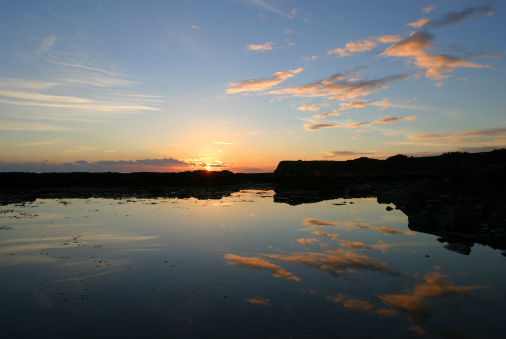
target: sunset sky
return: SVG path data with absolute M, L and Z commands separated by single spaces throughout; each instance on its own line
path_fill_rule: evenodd
M 478 152 L 506 147 L 506 1 L 448 0 L 345 1 L 341 0 L 213 0 L 31 1 L 2 1 L 0 18 L 0 171 L 184 171 L 204 168 L 237 172 L 270 172 L 283 160 L 343 160 L 366 157 L 383 159 L 400 153 L 412 156 L 435 155 L 452 151 Z

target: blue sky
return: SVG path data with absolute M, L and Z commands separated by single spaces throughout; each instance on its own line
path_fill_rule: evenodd
M 506 49 L 506 3 L 502 1 L 291 1 L 287 0 L 123 1 L 10 1 L 3 4 L 0 14 L 0 142 L 0 171 L 179 171 L 199 169 L 227 169 L 237 172 L 273 171 L 279 161 L 288 159 L 343 160 L 364 156 L 382 159 L 399 153 L 416 156 L 440 154 L 451 151 L 484 151 L 506 147 L 506 118 L 503 101 L 506 90 L 504 53 Z

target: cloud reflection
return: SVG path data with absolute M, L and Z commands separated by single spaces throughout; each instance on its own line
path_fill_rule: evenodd
M 440 298 L 458 295 L 469 291 L 486 288 L 488 286 L 456 286 L 451 281 L 443 279 L 445 275 L 439 272 L 436 272 L 425 275 L 423 281 L 414 286 L 412 290 L 406 294 L 392 295 L 383 295 L 379 297 L 385 304 L 405 314 L 412 320 L 426 320 L 432 316 L 431 310 L 432 306 L 426 299 L 429 298 Z
M 347 295 L 341 294 L 336 295 L 338 296 L 326 296 L 326 299 L 330 300 L 336 303 L 342 303 L 345 308 L 352 309 L 356 311 L 369 314 L 383 316 L 394 316 L 398 315 L 398 311 L 392 309 L 378 308 L 371 302 L 353 298 Z
M 266 298 L 260 297 L 257 297 L 253 298 L 248 298 L 245 300 L 247 303 L 260 305 L 263 306 L 272 306 L 270 302 L 271 302 L 271 300 Z
M 368 271 L 380 272 L 388 275 L 397 276 L 406 276 L 401 272 L 397 272 L 388 268 L 387 264 L 377 259 L 353 252 L 341 250 L 329 250 L 328 253 L 319 253 L 309 252 L 289 254 L 284 255 L 280 254 L 265 255 L 268 257 L 280 260 L 292 262 L 319 269 L 332 275 L 352 279 L 357 278 L 357 272 Z
M 257 257 L 244 257 L 232 254 L 225 254 L 225 259 L 230 260 L 229 264 L 238 266 L 249 269 L 258 270 L 266 270 L 270 271 L 273 276 L 278 277 L 289 279 L 297 281 L 301 281 L 301 279 L 295 276 L 291 273 L 285 270 L 279 266 L 272 263 L 264 259 Z
M 304 225 L 311 225 L 311 227 L 328 226 L 350 226 L 361 229 L 368 229 L 383 232 L 390 235 L 397 234 L 412 235 L 416 235 L 416 233 L 412 231 L 400 231 L 390 227 L 377 227 L 365 225 L 362 225 L 356 222 L 339 222 L 323 221 L 318 219 L 312 218 L 308 218 L 304 220 Z

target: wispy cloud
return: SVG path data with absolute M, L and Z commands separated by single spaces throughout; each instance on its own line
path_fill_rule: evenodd
M 352 108 L 361 108 L 374 103 L 377 101 L 373 100 L 367 101 L 361 100 L 357 100 L 359 101 L 354 101 L 342 103 L 340 104 L 341 108 L 326 112 L 322 114 L 315 115 L 314 118 L 322 118 L 330 116 L 340 116 L 340 112 Z
M 26 147 L 39 146 L 50 145 L 60 143 L 63 141 L 43 141 L 41 142 L 37 142 L 25 143 L 10 145 L 13 147 Z
M 231 145 L 232 145 L 236 143 L 228 142 L 224 142 L 216 141 L 212 143 L 216 144 Z
M 100 161 L 90 162 L 83 160 L 79 160 L 74 162 L 64 163 L 35 162 L 23 163 L 9 163 L 1 162 L 0 171 L 47 172 L 136 172 L 155 171 L 153 172 L 187 170 L 188 168 L 195 167 L 193 163 L 171 158 L 161 158 L 159 159 L 120 160 Z M 94 148 L 82 146 L 83 147 L 74 147 L 69 149 L 70 153 L 76 153 L 95 150 Z
M 253 92 L 258 92 L 267 90 L 274 86 L 279 84 L 303 70 L 302 67 L 294 70 L 290 70 L 286 72 L 278 72 L 274 73 L 273 77 L 269 79 L 261 78 L 256 78 L 233 83 L 229 83 L 229 88 L 225 91 L 228 93 Z
M 326 128 L 357 128 L 366 126 L 370 125 L 381 124 L 388 124 L 400 121 L 408 121 L 415 120 L 418 116 L 404 117 L 397 117 L 391 116 L 386 118 L 377 120 L 370 122 L 360 122 L 352 124 L 347 124 L 329 123 L 331 122 L 323 123 L 319 123 L 305 124 L 304 126 L 306 130 L 312 131 L 321 129 Z
M 274 49 L 273 48 L 272 46 L 276 43 L 270 42 L 266 42 L 266 43 L 259 45 L 251 44 L 247 46 L 247 49 L 253 51 L 263 52 Z
M 29 121 L 12 120 L 0 119 L 0 130 L 23 131 L 66 131 L 71 130 L 71 128 L 55 125 L 46 124 L 37 122 Z
M 249 0 L 250 2 L 255 4 L 260 7 L 273 13 L 281 15 L 291 19 L 293 18 L 293 15 L 295 15 L 296 9 L 292 9 L 290 13 L 291 14 L 288 14 L 282 11 L 263 1 L 259 0 Z
M 301 279 L 297 277 L 292 273 L 287 271 L 281 267 L 268 261 L 268 260 L 258 257 L 248 257 L 240 256 L 232 254 L 226 254 L 225 259 L 229 260 L 229 264 L 238 266 L 249 269 L 256 270 L 266 270 L 270 272 L 274 277 L 290 279 L 290 280 L 301 281 Z
M 390 43 L 397 42 L 401 39 L 399 35 L 385 35 L 381 36 L 374 36 L 364 39 L 353 42 L 347 43 L 344 48 L 338 48 L 330 50 L 326 53 L 331 54 L 337 54 L 341 57 L 352 55 L 356 53 L 361 53 L 372 50 L 378 46 L 378 43 Z
M 348 100 L 367 95 L 389 88 L 393 82 L 400 80 L 406 79 L 410 76 L 403 74 L 390 76 L 378 79 L 367 80 L 357 79 L 354 72 L 335 74 L 325 79 L 305 85 L 277 90 L 269 92 L 271 94 L 280 94 L 307 97 L 327 97 L 333 100 Z
M 107 113 L 119 114 L 158 110 L 155 106 L 162 98 L 150 95 L 144 95 L 124 89 L 133 86 L 135 82 L 125 79 L 121 74 L 87 62 L 87 57 L 74 52 L 62 51 L 66 49 L 72 51 L 71 43 L 51 36 L 43 41 L 37 53 L 40 58 L 47 62 L 43 72 L 49 81 L 8 78 L 0 79 L 0 102 L 10 105 L 46 108 L 52 108 L 51 112 L 44 115 L 44 118 L 50 119 L 55 116 L 62 117 L 58 114 L 64 111 L 65 116 L 100 115 Z M 108 88 L 107 93 L 104 95 L 104 88 Z M 53 93 L 66 93 L 57 96 Z M 121 92 L 118 88 L 122 88 Z
M 422 18 L 414 22 L 408 23 L 407 25 L 412 27 L 417 28 L 423 27 L 428 24 L 431 20 L 428 18 L 422 17 Z
M 95 148 L 86 146 L 81 146 L 77 147 L 74 147 L 70 148 L 65 151 L 67 153 L 79 153 L 83 152 L 96 150 Z
M 486 129 L 478 129 L 459 132 L 451 133 L 422 133 L 408 134 L 409 138 L 414 140 L 429 139 L 438 139 L 445 138 L 443 139 L 456 138 L 479 138 L 502 137 L 506 137 L 506 128 L 488 128 Z
M 480 7 L 470 7 L 460 11 L 452 11 L 447 13 L 440 19 L 431 23 L 435 27 L 440 27 L 442 26 L 456 24 L 466 19 L 478 17 L 486 15 L 493 15 L 494 13 L 493 9 L 487 6 Z
M 437 6 L 428 6 L 423 8 L 422 7 L 422 12 L 428 14 L 432 12 L 436 7 Z

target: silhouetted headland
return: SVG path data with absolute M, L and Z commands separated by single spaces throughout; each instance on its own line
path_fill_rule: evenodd
M 431 157 L 412 157 L 397 155 L 384 160 L 366 158 L 344 161 L 281 161 L 274 173 L 233 173 L 229 171 L 191 171 L 175 173 L 0 173 L 0 204 L 29 202 L 39 198 L 89 198 L 93 197 L 124 198 L 132 197 L 145 198 L 181 198 L 218 199 L 243 189 L 275 189 L 274 201 L 294 205 L 338 198 L 377 197 L 379 203 L 392 204 L 408 216 L 409 228 L 416 231 L 440 235 L 440 242 L 447 242 L 446 248 L 466 254 L 475 242 L 487 244 L 495 248 L 506 249 L 506 200 L 503 195 L 506 190 L 506 148 L 490 152 L 476 153 L 453 152 Z

